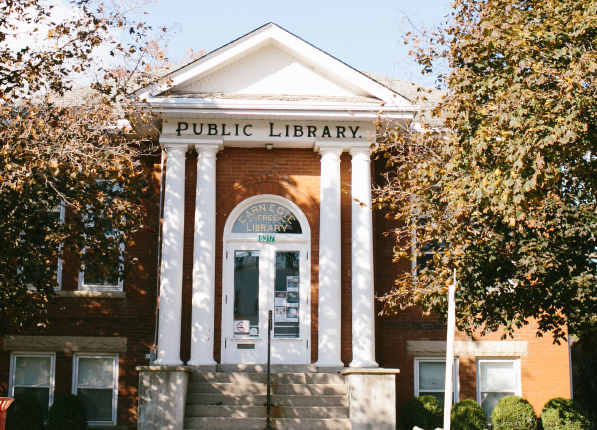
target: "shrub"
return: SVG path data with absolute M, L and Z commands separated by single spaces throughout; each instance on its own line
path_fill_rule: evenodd
M 541 414 L 541 419 L 544 430 L 585 430 L 590 423 L 579 404 L 571 400 L 563 398 L 554 398 L 545 404 Z
M 49 417 L 47 430 L 87 430 L 87 416 L 84 404 L 82 402 L 78 397 L 72 394 L 65 394 L 57 398 L 52 405 L 49 412 Z
M 425 430 L 434 430 L 443 425 L 443 412 L 442 407 L 437 399 L 432 396 L 420 396 L 412 399 L 405 407 L 402 413 L 401 417 L 404 427 L 408 430 L 412 430 L 415 425 Z
M 527 400 L 521 397 L 515 396 L 508 396 L 499 400 L 491 415 L 491 420 L 492 430 L 537 430 L 538 426 L 538 421 L 533 408 Z
M 477 402 L 471 399 L 466 399 L 457 403 L 452 407 L 451 414 L 451 426 L 452 430 L 483 430 L 487 428 L 487 419 L 483 410 Z
M 6 430 L 39 430 L 43 428 L 44 413 L 42 407 L 37 399 L 32 395 L 25 392 L 14 395 L 14 400 L 7 412 Z

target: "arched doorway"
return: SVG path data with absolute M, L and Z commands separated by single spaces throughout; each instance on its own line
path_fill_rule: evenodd
M 272 363 L 287 364 L 310 364 L 310 343 L 311 320 L 310 310 L 311 270 L 311 258 L 310 253 L 311 239 L 308 221 L 298 206 L 286 199 L 275 195 L 260 195 L 245 200 L 231 212 L 226 223 L 223 240 L 222 355 L 222 363 L 241 363 L 262 364 L 267 362 L 267 339 L 268 311 L 273 312 L 272 348 L 271 355 Z

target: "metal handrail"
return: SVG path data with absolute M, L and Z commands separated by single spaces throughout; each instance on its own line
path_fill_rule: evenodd
M 271 376 L 270 372 L 271 358 L 271 341 L 272 319 L 272 312 L 273 311 L 269 310 L 268 321 L 268 338 L 267 361 L 267 422 L 266 429 L 270 430 L 270 418 L 271 396 Z

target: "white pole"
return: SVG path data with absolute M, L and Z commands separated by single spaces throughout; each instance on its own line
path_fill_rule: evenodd
M 444 416 L 444 430 L 450 430 L 451 426 L 450 418 L 452 405 L 453 393 L 453 377 L 454 355 L 454 344 L 455 322 L 455 301 L 456 279 L 456 269 L 454 269 L 454 278 L 452 283 L 449 287 L 448 308 L 447 335 L 446 360 L 445 383 Z

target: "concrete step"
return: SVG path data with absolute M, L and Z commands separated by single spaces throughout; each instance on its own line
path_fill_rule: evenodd
M 240 394 L 267 394 L 267 385 L 263 383 L 237 384 L 211 382 L 207 383 L 189 382 L 188 387 L 188 393 Z M 344 384 L 297 384 L 293 385 L 287 384 L 271 384 L 271 390 L 272 394 L 320 395 L 346 395 L 346 388 Z
M 267 396 L 251 394 L 247 395 L 239 394 L 216 394 L 194 393 L 187 393 L 187 407 L 194 405 L 234 405 L 261 406 L 265 405 Z M 348 407 L 348 399 L 346 395 L 326 395 L 322 396 L 314 395 L 303 396 L 291 395 L 276 395 L 272 397 L 272 404 L 278 406 L 309 406 L 332 407 Z
M 209 405 L 188 405 L 185 410 L 186 417 L 220 417 L 243 418 L 262 418 L 266 417 L 267 411 L 266 406 L 248 406 L 226 405 L 215 406 Z M 297 406 L 272 406 L 270 412 L 272 417 L 285 418 L 349 418 L 349 407 Z
M 257 429 L 261 430 L 266 427 L 266 418 L 219 418 L 193 417 L 185 419 L 184 424 L 185 430 L 207 429 L 216 430 L 248 430 Z M 276 418 L 272 420 L 273 428 L 279 430 L 318 430 L 322 429 L 329 430 L 351 430 L 350 419 L 342 418 L 320 419 L 286 418 Z
M 266 426 L 266 418 L 226 418 L 222 417 L 218 418 L 208 417 L 186 417 L 184 421 L 184 430 L 191 430 L 201 429 L 218 430 L 263 430 Z
M 267 373 L 267 364 L 219 364 L 215 367 L 217 372 L 222 372 L 233 373 L 237 372 L 246 373 Z M 294 365 L 272 364 L 270 368 L 271 373 L 318 373 L 318 367 L 314 365 Z
M 294 418 L 277 418 L 273 420 L 273 428 L 277 430 L 351 430 L 351 423 L 349 418 L 312 419 Z
M 345 377 L 339 374 L 323 373 L 272 373 L 271 376 L 272 383 L 277 384 L 345 384 Z M 254 383 L 267 383 L 267 378 L 266 374 L 260 373 L 230 373 L 219 372 L 215 373 L 191 373 L 189 381 L 193 382 L 208 383 L 206 382 L 225 383 L 243 384 Z

